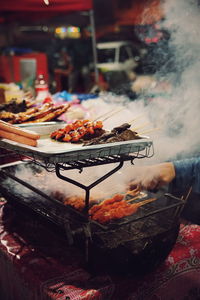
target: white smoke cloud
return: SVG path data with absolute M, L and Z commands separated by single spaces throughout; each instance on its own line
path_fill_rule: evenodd
M 132 128 L 140 126 L 144 124 L 149 124 L 147 128 L 140 129 L 140 132 L 156 127 L 160 128 L 160 130 L 147 133 L 153 140 L 154 144 L 155 154 L 151 159 L 136 161 L 136 164 L 148 164 L 190 156 L 199 152 L 200 140 L 199 127 L 200 129 L 200 119 L 199 115 L 200 109 L 200 32 L 200 7 L 197 0 L 168 0 L 163 3 L 165 14 L 165 20 L 162 27 L 170 32 L 169 48 L 172 55 L 175 66 L 174 70 L 170 73 L 164 66 L 156 75 L 157 80 L 171 83 L 171 89 L 167 97 L 157 97 L 147 105 L 142 96 L 141 99 L 133 102 L 126 102 L 126 97 L 123 99 L 118 96 L 114 97 L 115 105 L 126 103 L 125 109 L 113 117 L 105 121 L 105 126 L 109 128 L 129 120 L 142 114 L 142 117 L 136 121 Z M 113 104 L 113 98 L 107 94 L 103 99 L 108 105 Z M 161 47 L 158 51 L 165 51 Z
M 162 79 L 171 81 L 173 87 L 169 98 L 156 100 L 151 103 L 146 110 L 149 117 L 155 125 L 161 127 L 160 134 L 155 134 L 154 139 L 155 155 L 151 161 L 162 161 L 170 159 L 175 159 L 179 157 L 184 157 L 197 153 L 200 145 L 200 136 L 199 132 L 200 122 L 199 114 L 200 110 L 200 50 L 200 8 L 197 1 L 193 0 L 190 1 L 186 0 L 167 0 L 164 4 L 166 19 L 164 23 L 164 28 L 168 30 L 171 36 L 170 41 L 170 48 L 175 58 L 176 70 L 175 74 L 165 73 Z M 158 72 L 157 77 L 161 75 Z

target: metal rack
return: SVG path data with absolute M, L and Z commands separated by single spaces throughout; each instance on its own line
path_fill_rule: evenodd
M 0 140 L 0 147 L 13 151 L 18 154 L 22 156 L 27 156 L 31 158 L 35 161 L 39 161 L 44 163 L 46 165 L 55 165 L 56 163 L 60 163 L 64 164 L 66 163 L 79 161 L 86 160 L 102 158 L 114 156 L 120 156 L 132 154 L 138 158 L 148 157 L 153 155 L 153 142 L 148 138 L 142 137 L 144 138 L 133 140 L 104 144 L 93 145 L 89 146 L 84 146 L 81 144 L 73 144 L 69 145 L 68 143 L 56 143 L 48 139 L 42 139 L 37 147 L 33 147 L 24 145 L 4 139 Z
M 3 141 L 0 141 L 0 146 L 1 146 L 12 151 L 18 155 L 20 160 L 26 161 L 27 159 L 45 168 L 47 171 L 56 173 L 57 177 L 61 179 L 77 186 L 85 190 L 85 214 L 88 215 L 89 199 L 91 189 L 122 168 L 125 161 L 129 161 L 133 164 L 134 159 L 149 158 L 154 155 L 153 142 L 148 139 L 139 139 L 139 140 L 120 143 L 116 143 L 104 145 L 97 145 L 94 147 L 83 147 L 78 150 L 80 151 L 69 151 L 51 154 L 47 152 L 46 153 L 33 149 L 29 149 L 33 147 L 26 147 Z M 106 174 L 88 186 L 82 184 L 60 173 L 64 171 L 76 169 L 81 173 L 84 168 L 93 167 L 108 164 L 113 164 L 118 163 L 119 164 Z

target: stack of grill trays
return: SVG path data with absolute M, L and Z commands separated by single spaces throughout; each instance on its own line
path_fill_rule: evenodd
M 84 212 L 80 212 L 73 208 L 64 204 L 51 196 L 52 194 L 51 188 L 48 184 L 48 179 L 49 173 L 43 168 L 31 162 L 25 163 L 17 163 L 0 169 L 0 185 L 2 195 L 13 205 L 19 205 L 26 209 L 30 212 L 34 212 L 63 230 L 70 245 L 80 245 L 85 254 L 85 259 L 88 265 L 94 269 L 105 268 L 115 272 L 143 274 L 159 265 L 164 260 L 171 250 L 176 240 L 179 230 L 179 217 L 184 205 L 184 200 L 177 198 L 170 194 L 162 193 L 153 194 L 149 193 L 148 197 L 157 197 L 156 201 L 147 204 L 141 207 L 138 212 L 132 215 L 112 222 L 108 224 L 103 224 L 93 221 L 88 218 L 88 209 L 89 193 L 86 187 L 86 208 Z M 34 186 L 30 184 L 18 177 L 19 165 L 21 173 L 29 171 L 35 177 L 34 182 Z M 60 170 L 57 166 L 57 175 L 62 179 L 67 178 L 67 182 L 74 183 L 66 177 L 62 177 Z M 41 186 L 40 176 L 45 176 L 45 181 L 41 180 L 47 183 L 47 188 Z M 38 184 L 35 183 L 38 177 Z

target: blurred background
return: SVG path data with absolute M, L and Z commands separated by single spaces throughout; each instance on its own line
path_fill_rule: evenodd
M 163 26 L 165 19 L 161 0 L 110 0 L 64 1 L 44 0 L 29 1 L 21 0 L 17 3 L 13 0 L 9 0 L 0 4 L 0 83 L 6 83 L 15 82 L 28 91 L 34 89 L 35 80 L 41 74 L 48 83 L 51 94 L 63 91 L 70 93 L 97 93 L 101 91 L 110 91 L 118 95 L 126 95 L 132 100 L 136 99 L 141 91 L 155 85 L 155 74 L 159 74 L 159 78 L 169 72 L 174 72 L 173 56 L 169 46 L 170 34 Z M 164 83 L 161 88 L 168 89 L 168 83 Z

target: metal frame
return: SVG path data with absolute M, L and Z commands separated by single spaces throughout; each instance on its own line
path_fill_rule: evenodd
M 31 203 L 27 203 L 23 199 L 17 199 L 21 196 L 15 196 L 15 201 L 11 201 L 13 202 L 18 201 L 22 204 L 32 209 L 44 217 L 45 217 L 51 221 L 64 227 L 65 232 L 69 245 L 73 244 L 75 235 L 80 233 L 84 235 L 84 239 L 85 245 L 84 249 L 85 253 L 85 261 L 88 262 L 89 258 L 89 244 L 92 239 L 92 228 L 95 228 L 104 232 L 108 230 L 116 230 L 120 227 L 128 224 L 132 222 L 136 222 L 150 216 L 157 214 L 157 213 L 166 211 L 173 208 L 174 210 L 173 216 L 174 218 L 179 215 L 185 201 L 182 199 L 177 198 L 169 194 L 165 195 L 178 201 L 180 201 L 174 204 L 171 204 L 166 207 L 154 210 L 153 212 L 146 213 L 146 214 L 135 219 L 131 218 L 124 220 L 118 224 L 113 223 L 108 226 L 99 223 L 90 219 L 88 213 L 89 208 L 89 204 L 90 190 L 98 184 L 122 168 L 124 161 L 122 157 L 121 160 L 114 168 L 94 182 L 87 186 L 82 184 L 79 182 L 61 174 L 62 171 L 66 171 L 72 169 L 72 166 L 65 167 L 61 164 L 56 164 L 56 173 L 57 177 L 61 179 L 77 186 L 85 190 L 85 210 L 83 213 L 69 206 L 64 206 L 61 202 L 50 196 L 49 196 L 42 191 L 21 179 L 12 174 L 9 170 L 5 170 L 6 166 L 2 166 L 0 169 L 0 174 L 3 178 L 7 177 L 10 178 L 29 189 L 35 193 L 51 202 L 55 207 L 56 210 L 52 212 L 47 207 L 39 205 L 39 203 L 37 207 Z M 73 221 L 77 228 L 75 230 L 71 228 L 72 223 L 69 223 Z M 64 214 L 58 215 L 57 206 Z M 6 190 L 3 186 L 2 190 L 6 194 Z M 133 158 L 129 157 L 132 163 Z M 83 171 L 79 169 L 79 172 Z M 71 211 L 72 215 L 69 215 Z M 11 200 L 13 198 L 11 195 Z M 77 167 L 74 169 L 78 169 Z M 93 225 L 94 227 L 90 227 Z M 9 199 L 9 192 L 8 197 Z
M 56 164 L 56 173 L 57 177 L 61 179 L 79 187 L 85 190 L 85 211 L 86 216 L 88 216 L 89 206 L 90 190 L 97 185 L 119 170 L 120 169 L 121 169 L 124 163 L 124 161 L 121 161 L 118 166 L 113 169 L 95 181 L 91 184 L 87 186 L 82 184 L 81 183 L 66 176 L 63 176 L 60 171 L 64 169 L 65 170 L 69 169 L 59 164 Z

